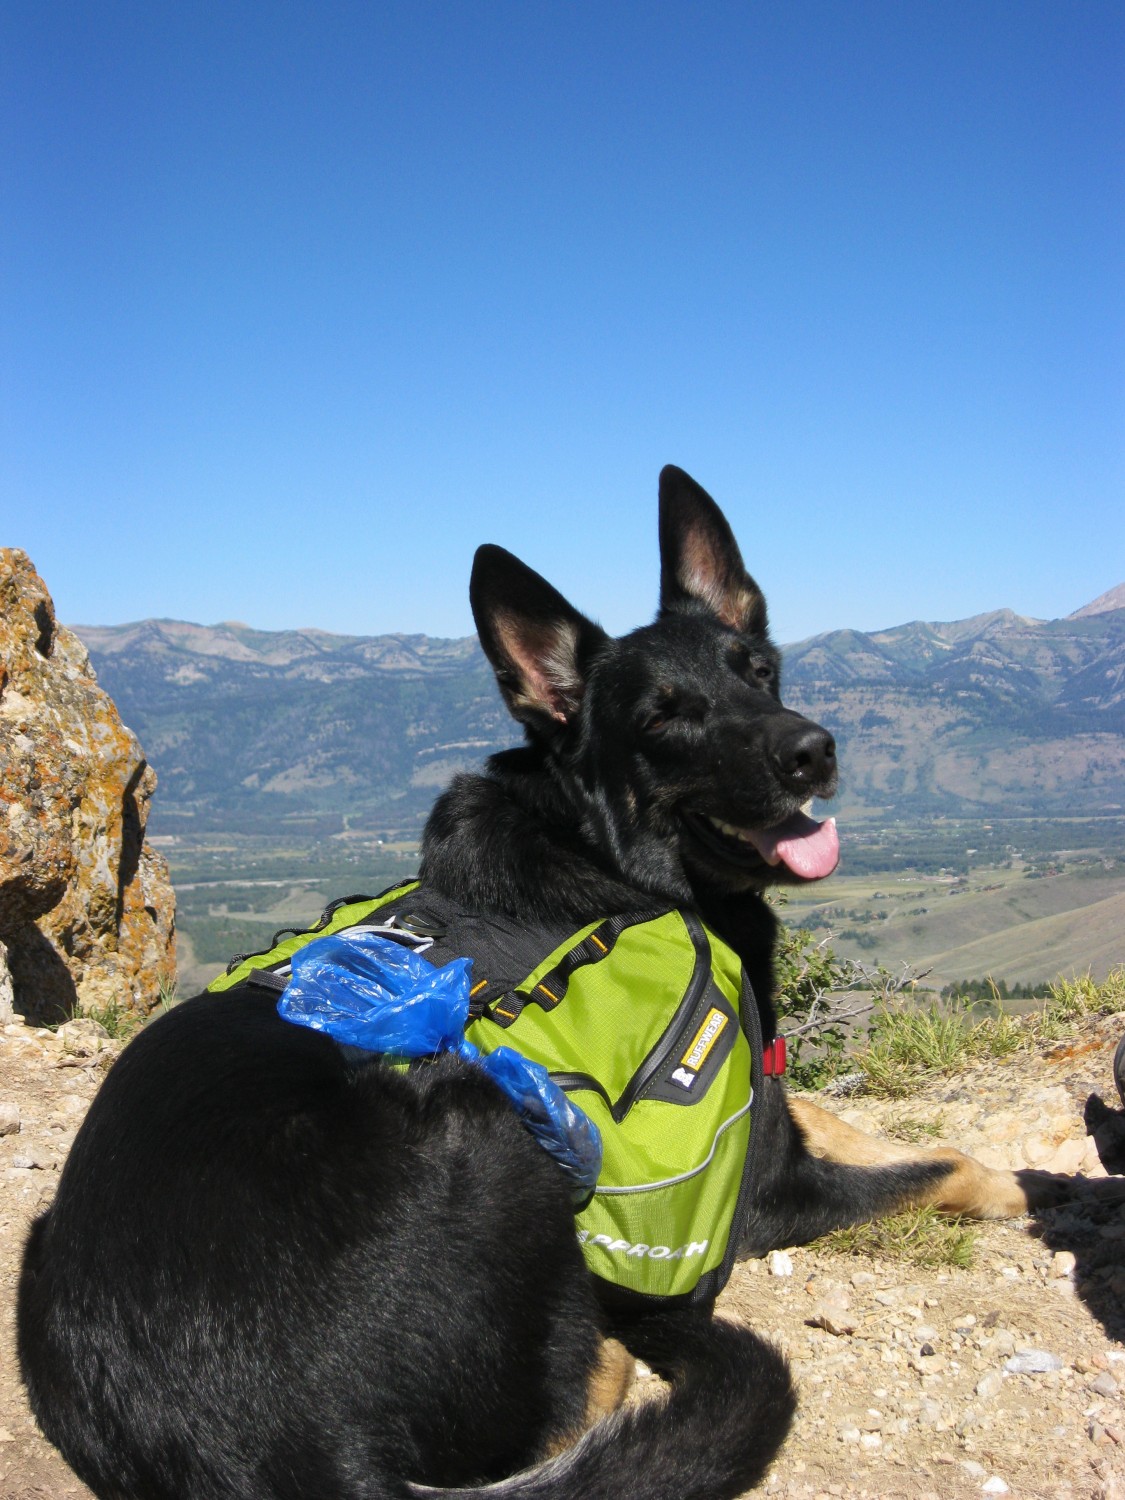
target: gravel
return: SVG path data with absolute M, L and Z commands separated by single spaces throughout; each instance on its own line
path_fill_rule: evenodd
M 774 1337 L 791 1357 L 802 1403 L 792 1432 L 761 1493 L 787 1500 L 961 1500 L 970 1496 L 1010 1494 L 1016 1500 L 1125 1500 L 1125 1210 L 1120 1193 L 1110 1202 L 1094 1188 L 1039 1218 L 981 1225 L 972 1268 L 936 1271 L 797 1246 L 737 1267 L 720 1307 Z M 862 1128 L 877 1130 L 904 1116 L 941 1122 L 943 1139 L 1001 1166 L 1074 1160 L 1099 1173 L 1082 1126 L 1082 1106 L 1090 1089 L 1112 1096 L 1112 1054 L 1125 1021 L 1091 1023 L 1073 1045 L 1040 1055 L 1024 1055 L 931 1083 L 912 1100 L 890 1104 L 844 1095 L 826 1104 Z M 50 1201 L 69 1142 L 118 1048 L 86 1024 L 63 1037 L 15 1024 L 0 1029 L 0 1281 L 10 1328 L 21 1245 L 32 1216 Z M 10 1338 L 0 1340 L 0 1495 L 10 1500 L 91 1500 L 37 1431 L 22 1397 Z M 660 1383 L 651 1378 L 637 1382 L 641 1399 Z

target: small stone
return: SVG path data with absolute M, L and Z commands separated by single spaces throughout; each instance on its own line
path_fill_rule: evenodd
M 1035 1131 L 1026 1137 L 1021 1145 L 1024 1158 L 1029 1166 L 1035 1167 L 1048 1160 L 1055 1149 L 1056 1143 L 1041 1131 Z
M 954 1330 L 965 1331 L 975 1327 L 977 1320 L 975 1314 L 969 1313 L 959 1317 L 954 1321 L 953 1326 Z
M 891 1307 L 898 1305 L 900 1298 L 898 1292 L 891 1290 L 882 1290 L 874 1293 L 874 1301 L 882 1306 Z
M 1055 1253 L 1052 1258 L 1051 1267 L 1052 1275 L 1057 1278 L 1064 1278 L 1072 1276 L 1076 1268 L 1077 1259 L 1073 1251 L 1063 1250 Z
M 1102 1372 L 1090 1384 L 1089 1389 L 1096 1394 L 1108 1397 L 1117 1396 L 1119 1388 L 1115 1379 L 1109 1372 Z
M 937 1351 L 933 1344 L 928 1339 L 921 1344 L 919 1351 L 920 1356 L 925 1357 L 931 1357 L 936 1355 Z
M 1029 1348 L 1019 1350 L 1005 1362 L 1004 1369 L 1012 1374 L 1038 1374 L 1058 1370 L 1063 1367 L 1063 1362 L 1059 1356 L 1048 1351 Z
M 924 1342 L 928 1342 L 932 1343 L 938 1336 L 937 1329 L 929 1325 L 921 1324 L 916 1324 L 913 1330 L 914 1337 Z
M 968 1477 L 982 1480 L 986 1477 L 987 1472 L 983 1466 L 974 1460 L 966 1460 L 961 1463 L 962 1468 Z
M 850 1278 L 852 1286 L 857 1288 L 870 1286 L 875 1283 L 876 1278 L 873 1273 L 865 1271 L 857 1271 Z
M 18 1133 L 21 1127 L 20 1113 L 18 1107 L 15 1103 L 7 1101 L 0 1101 L 0 1136 Z
M 767 1257 L 767 1264 L 770 1275 L 777 1277 L 791 1277 L 793 1273 L 793 1260 L 785 1250 L 772 1250 Z
M 860 1438 L 860 1446 L 864 1449 L 870 1451 L 876 1450 L 882 1447 L 883 1441 L 882 1435 L 878 1432 L 864 1432 Z
M 1069 1139 L 1062 1142 L 1051 1155 L 1039 1164 L 1045 1171 L 1073 1176 L 1079 1169 L 1086 1153 L 1086 1139 Z
M 984 1399 L 992 1399 L 999 1393 L 1003 1385 L 1003 1374 L 999 1371 L 993 1370 L 984 1375 L 978 1382 L 975 1388 L 975 1394 Z
M 859 1443 L 861 1436 L 859 1428 L 851 1423 L 840 1428 L 838 1434 L 840 1441 L 847 1443 Z
M 94 1055 L 101 1051 L 109 1037 L 107 1029 L 100 1023 L 89 1017 L 79 1017 L 60 1025 L 55 1035 L 69 1051 L 83 1055 Z
M 12 1167 L 27 1170 L 46 1170 L 50 1165 L 50 1159 L 43 1151 L 30 1148 L 23 1152 L 13 1156 L 10 1163 Z
M 818 1327 L 837 1337 L 853 1334 L 856 1330 L 856 1322 L 847 1313 L 831 1303 L 823 1302 L 817 1304 L 811 1317 L 807 1320 L 811 1326 Z
M 999 1476 L 993 1475 L 988 1478 L 981 1486 L 982 1493 L 1005 1494 L 1009 1493 L 1009 1486 L 1004 1479 Z

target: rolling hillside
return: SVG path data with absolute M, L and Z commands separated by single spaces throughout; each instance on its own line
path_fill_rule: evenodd
M 1120 810 L 1125 803 L 1125 609 L 1117 608 L 1047 622 L 1029 620 L 1004 610 L 949 624 L 914 623 L 869 635 L 841 630 L 794 645 L 786 654 L 786 699 L 831 726 L 840 741 L 842 774 L 841 811 L 875 811 L 910 819 L 936 814 L 965 817 L 1038 815 Z
M 142 742 L 160 778 L 155 830 L 336 832 L 344 827 L 415 834 L 433 797 L 457 767 L 473 764 L 516 737 L 475 638 L 442 640 L 421 636 L 349 637 L 314 631 L 261 632 L 230 623 L 212 627 L 153 620 L 115 627 L 77 627 L 101 680 Z M 1125 809 L 1125 611 L 1115 590 L 1064 620 L 1035 621 L 1001 610 L 953 623 L 912 623 L 870 635 L 842 629 L 795 644 L 785 651 L 785 700 L 826 724 L 839 738 L 843 780 L 838 808 L 844 814 L 896 819 L 1077 814 Z
M 237 624 L 203 627 L 174 621 L 147 621 L 119 627 L 78 629 L 104 686 L 139 736 L 161 780 L 155 832 L 195 831 L 333 833 L 348 823 L 375 831 L 416 833 L 436 793 L 458 767 L 473 763 L 511 740 L 510 725 L 475 637 L 452 641 L 417 636 L 345 637 L 315 631 L 259 632 Z

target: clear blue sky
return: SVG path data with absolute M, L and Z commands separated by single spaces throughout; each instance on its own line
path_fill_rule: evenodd
M 1003 605 L 1044 618 L 1066 613 L 1125 578 L 1125 7 L 1115 0 L 588 3 L 578 0 L 272 0 L 172 5 L 104 0 L 12 0 L 1 11 L 0 542 L 29 551 L 68 622 L 111 624 L 153 615 L 356 632 L 468 633 L 467 572 L 478 541 L 503 542 L 615 630 L 643 622 L 654 606 L 656 474 L 670 460 L 690 470 L 727 509 L 784 641 L 829 628 L 960 617 Z

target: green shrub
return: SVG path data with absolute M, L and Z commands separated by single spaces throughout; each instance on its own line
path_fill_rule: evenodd
M 845 1016 L 840 1012 L 840 994 L 848 985 L 848 966 L 840 961 L 824 939 L 818 940 L 808 928 L 791 929 L 782 924 L 774 957 L 775 997 L 780 1029 L 786 1036 L 788 1053 L 787 1073 L 794 1088 L 819 1088 L 838 1074 L 843 1057 L 846 1038 Z M 784 904 L 784 894 L 774 904 Z

